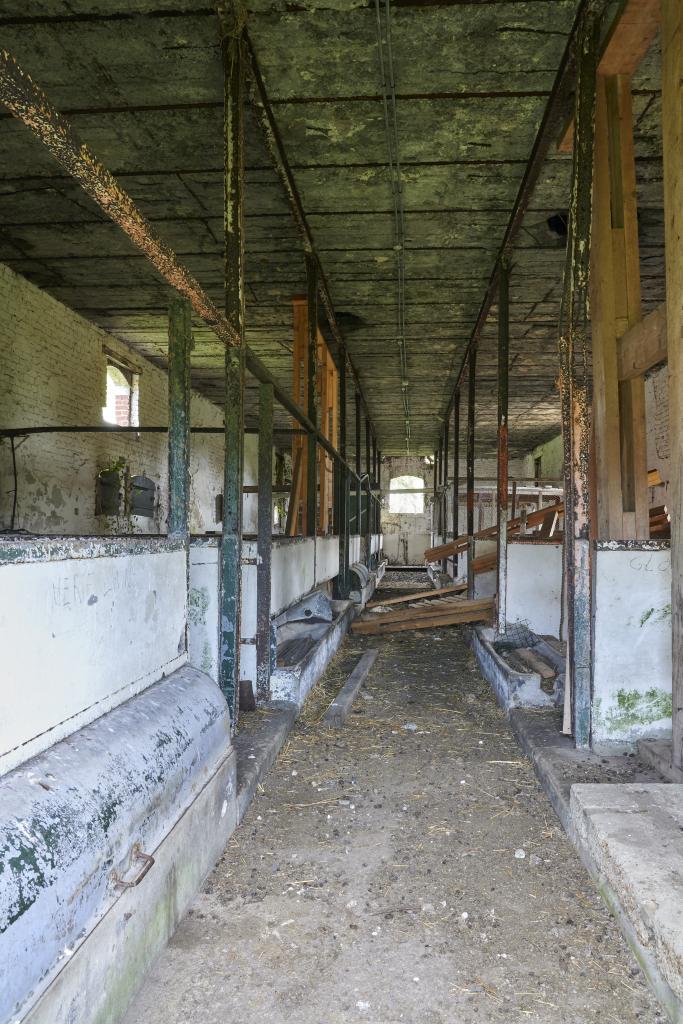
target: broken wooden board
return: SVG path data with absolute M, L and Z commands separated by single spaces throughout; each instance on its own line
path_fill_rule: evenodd
M 541 525 L 546 517 L 551 513 L 562 515 L 564 511 L 564 505 L 561 501 L 551 505 L 545 505 L 540 508 L 526 513 L 526 517 L 518 517 L 508 522 L 508 536 L 518 533 L 523 524 L 528 528 Z M 424 556 L 427 562 L 437 561 L 450 555 L 459 553 L 467 549 L 467 535 L 460 536 L 442 545 L 426 550 Z M 497 539 L 497 526 L 492 526 L 474 534 L 474 540 Z
M 542 679 L 554 679 L 556 675 L 555 669 L 533 651 L 528 648 L 515 649 L 515 653 L 528 668 L 540 675 Z
M 409 594 L 384 600 L 378 600 L 370 602 L 366 605 L 367 609 L 378 607 L 387 607 L 399 604 L 421 601 L 426 601 L 441 597 L 450 594 L 457 594 L 464 593 L 467 588 L 467 583 L 460 583 L 438 589 L 427 591 L 422 591 Z
M 467 599 L 458 595 L 425 604 L 412 604 L 407 608 L 393 608 L 386 612 L 376 611 L 365 614 L 357 621 L 380 621 L 384 622 L 405 620 L 440 614 L 462 606 Z
M 460 600 L 453 608 L 438 612 L 434 610 L 429 614 L 403 613 L 405 617 L 388 621 L 382 615 L 368 620 L 358 620 L 351 625 L 351 633 L 377 635 L 385 633 L 419 629 L 426 629 L 491 620 L 493 614 L 494 602 L 492 598 L 472 600 Z

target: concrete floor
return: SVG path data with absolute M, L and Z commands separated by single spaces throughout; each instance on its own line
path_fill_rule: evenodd
M 348 639 L 313 695 L 216 869 L 127 1014 L 124 1024 L 264 1024 L 330 1024 L 362 1021 L 423 1023 L 514 1022 L 646 1024 L 664 1019 L 637 966 L 563 831 L 458 630 L 451 629 Z M 363 650 L 378 646 L 379 656 L 343 732 L 327 733 L 318 722 Z

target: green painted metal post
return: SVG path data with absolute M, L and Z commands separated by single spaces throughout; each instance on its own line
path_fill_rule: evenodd
M 244 137 L 243 111 L 244 89 L 244 32 L 234 24 L 225 24 L 222 45 L 225 97 L 224 125 L 225 193 L 225 294 L 226 318 L 240 339 L 239 345 L 226 347 L 225 364 L 225 429 L 224 492 L 220 576 L 219 683 L 228 703 L 234 730 L 238 716 L 240 647 L 243 459 L 245 350 L 244 337 L 245 302 L 244 287 Z
M 272 530 L 273 502 L 272 497 L 273 407 L 273 386 L 269 383 L 261 383 L 259 389 L 258 481 L 257 545 L 258 557 L 257 573 L 256 660 L 257 699 L 264 702 L 269 698 L 270 686 L 270 616 L 271 594 Z
M 189 470 L 190 446 L 190 365 L 192 341 L 191 306 L 188 299 L 176 295 L 171 299 L 169 311 L 168 360 L 168 475 L 169 485 L 168 536 L 189 541 L 190 475 Z

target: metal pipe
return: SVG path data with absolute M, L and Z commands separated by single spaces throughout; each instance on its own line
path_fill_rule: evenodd
M 509 344 L 509 265 L 506 259 L 502 264 L 499 280 L 498 309 L 498 406 L 497 461 L 498 474 L 497 485 L 497 523 L 498 527 L 497 548 L 497 607 L 498 633 L 504 635 L 506 631 L 507 554 L 508 488 L 509 449 L 508 426 Z
M 273 517 L 272 468 L 273 434 L 273 389 L 270 383 L 261 383 L 259 390 L 258 482 L 257 529 L 258 533 L 257 546 L 258 557 L 257 568 L 256 631 L 256 695 L 258 700 L 264 702 L 269 699 L 270 690 L 271 640 L 270 618 L 271 598 L 271 576 Z

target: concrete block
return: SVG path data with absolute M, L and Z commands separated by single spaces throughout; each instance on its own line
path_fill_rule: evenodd
M 683 1021 L 683 785 L 660 783 L 631 783 L 627 784 L 580 784 L 572 786 L 570 802 L 572 825 L 576 839 L 594 868 L 602 894 L 619 916 L 627 922 L 626 934 L 653 987 L 674 1021 Z

